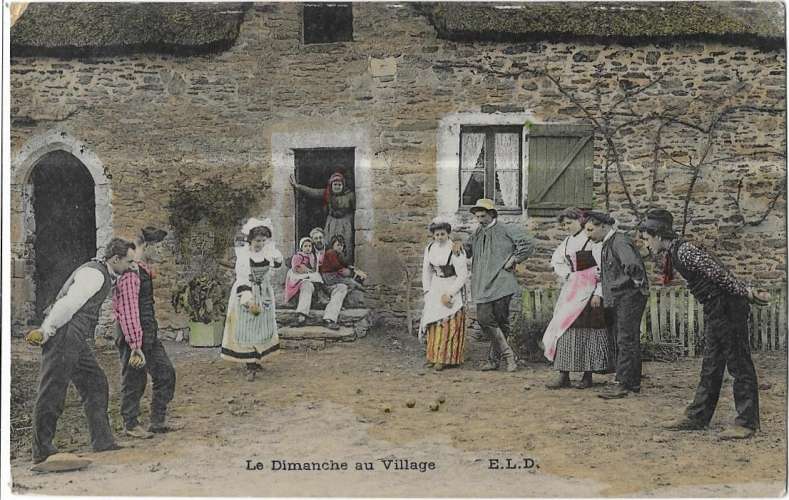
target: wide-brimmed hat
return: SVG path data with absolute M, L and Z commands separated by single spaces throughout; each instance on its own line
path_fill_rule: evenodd
M 168 233 L 165 230 L 156 228 L 152 226 L 148 226 L 143 228 L 140 233 L 143 241 L 146 243 L 158 243 L 164 240 L 164 239 Z
M 639 231 L 648 231 L 657 234 L 658 236 L 671 239 L 676 238 L 676 234 L 673 229 L 673 216 L 668 210 L 662 209 L 652 209 L 647 212 L 645 220 L 639 225 Z
M 476 204 L 469 209 L 472 214 L 473 214 L 477 211 L 485 210 L 489 212 L 492 212 L 497 215 L 497 211 L 494 204 L 493 200 L 485 198 L 482 198 L 477 200 Z

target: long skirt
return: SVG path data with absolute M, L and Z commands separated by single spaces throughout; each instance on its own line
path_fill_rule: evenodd
M 613 339 L 609 334 L 606 328 L 589 328 L 572 326 L 558 340 L 556 354 L 554 361 L 554 369 L 560 371 L 610 373 L 615 370 L 615 362 L 616 346 Z
M 327 216 L 325 227 L 325 240 L 328 245 L 333 235 L 341 235 L 345 242 L 344 253 L 343 257 L 348 264 L 353 264 L 354 260 L 354 242 L 353 219 L 353 213 L 341 218 L 336 218 L 330 215 Z
M 230 361 L 244 363 L 258 363 L 264 356 L 279 350 L 279 340 L 276 321 L 276 313 L 272 290 L 256 283 L 253 287 L 254 301 L 261 310 L 260 314 L 254 315 L 244 306 L 240 303 L 238 294 L 231 293 L 226 319 L 221 350 L 221 358 Z M 236 283 L 232 289 L 236 290 Z
M 461 309 L 453 315 L 431 324 L 427 326 L 426 347 L 427 361 L 431 363 L 438 363 L 446 365 L 458 365 L 464 362 L 466 319 L 465 309 Z

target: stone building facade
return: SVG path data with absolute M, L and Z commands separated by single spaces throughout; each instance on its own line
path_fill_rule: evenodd
M 29 7 L 12 30 L 11 100 L 12 216 L 12 314 L 15 327 L 30 323 L 35 312 L 37 254 L 32 173 L 49 152 L 66 151 L 86 167 L 95 186 L 96 246 L 101 247 L 112 234 L 133 234 L 142 225 L 168 226 L 167 205 L 174 181 L 204 182 L 218 174 L 239 186 L 264 181 L 270 188 L 261 192 L 251 215 L 272 217 L 279 248 L 290 255 L 296 238 L 294 193 L 287 180 L 294 172 L 298 149 L 353 148 L 357 264 L 371 274 L 368 304 L 380 313 L 400 314 L 406 308 L 404 288 L 409 280 L 416 288 L 429 221 L 438 214 L 454 217 L 461 234 L 472 227 L 461 200 L 475 169 L 497 182 L 503 220 L 526 226 L 539 240 L 539 253 L 518 268 L 525 286 L 552 286 L 549 255 L 561 239 L 553 216 L 560 206 L 584 205 L 612 211 L 628 231 L 650 205 L 669 207 L 690 238 L 707 244 L 744 279 L 775 286 L 786 283 L 785 122 L 786 95 L 783 27 L 762 26 L 753 17 L 734 27 L 735 14 L 707 11 L 698 31 L 665 25 L 680 20 L 682 12 L 621 27 L 615 21 L 629 14 L 604 4 L 587 4 L 585 12 L 566 10 L 565 18 L 604 15 L 611 25 L 549 30 L 536 24 L 528 5 L 464 6 L 361 3 L 352 4 L 352 41 L 306 44 L 303 3 L 212 5 L 214 17 L 226 16 L 217 40 L 146 41 L 140 45 L 108 42 L 82 49 L 72 40 L 39 41 L 31 24 L 46 15 L 47 4 Z M 164 328 L 184 325 L 168 304 L 180 270 L 174 234 L 168 240 L 160 267 L 157 300 Z M 494 161 L 478 156 L 485 136 L 485 149 Z M 566 190 L 554 188 L 569 177 Z M 471 153 L 481 161 L 462 161 Z M 555 4 L 543 13 L 555 16 Z M 764 6 L 782 11 L 779 3 Z

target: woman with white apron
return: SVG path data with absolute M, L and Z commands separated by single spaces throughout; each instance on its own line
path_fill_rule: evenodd
M 424 307 L 419 330 L 419 340 L 426 343 L 427 367 L 432 367 L 437 371 L 442 371 L 445 367 L 463 364 L 465 345 L 466 313 L 464 309 L 463 290 L 468 277 L 467 260 L 464 253 L 454 255 L 450 238 L 451 226 L 447 219 L 435 218 L 429 227 L 433 240 L 424 251 L 422 281 L 424 296 Z

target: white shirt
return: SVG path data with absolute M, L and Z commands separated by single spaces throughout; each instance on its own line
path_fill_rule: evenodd
M 282 263 L 283 258 L 281 252 L 275 248 L 273 242 L 267 242 L 260 251 L 256 252 L 252 250 L 250 245 L 246 244 L 236 248 L 236 263 L 235 267 L 236 279 L 234 286 L 236 292 L 239 286 L 251 286 L 250 276 L 251 272 L 250 260 L 258 263 L 267 260 L 271 263 Z M 242 298 L 241 302 L 245 303 L 252 299 L 252 294 L 248 291 L 242 292 Z
M 575 235 L 568 236 L 554 251 L 551 261 L 554 271 L 560 278 L 562 282 L 566 281 L 572 270 L 565 257 L 573 255 L 580 250 L 586 245 L 587 249 L 591 251 L 597 265 L 597 273 L 599 274 L 601 260 L 602 246 L 602 242 L 596 243 L 588 238 L 585 232 L 581 231 Z M 602 287 L 599 280 L 594 290 L 594 295 L 602 297 Z M 609 235 L 614 233 L 612 231 Z
M 441 244 L 437 242 L 428 245 L 425 251 L 423 259 L 422 279 L 423 293 L 430 291 L 434 278 L 439 278 L 434 272 L 432 266 L 443 266 L 449 263 L 454 266 L 456 275 L 449 286 L 445 284 L 442 288 L 442 293 L 447 293 L 451 295 L 457 294 L 463 287 L 468 277 L 468 272 L 465 254 L 451 256 L 453 245 L 448 241 Z
M 83 267 L 74 274 L 74 281 L 64 296 L 55 302 L 46 318 L 42 324 L 41 329 L 44 334 L 51 336 L 61 327 L 68 323 L 76 312 L 85 305 L 86 302 L 101 289 L 104 283 L 104 276 L 101 271 L 91 267 Z

